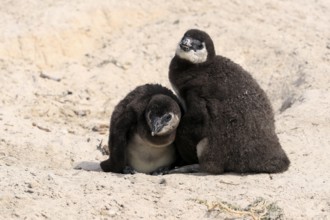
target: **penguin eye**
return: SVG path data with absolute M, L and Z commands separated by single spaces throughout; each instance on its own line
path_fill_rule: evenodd
M 171 120 L 172 118 L 173 117 L 169 114 L 167 114 L 164 116 L 164 120 L 167 122 Z
M 200 41 L 196 39 L 194 39 L 193 42 L 193 48 L 196 52 L 196 50 L 200 50 L 203 49 L 204 45 L 203 45 L 202 41 Z

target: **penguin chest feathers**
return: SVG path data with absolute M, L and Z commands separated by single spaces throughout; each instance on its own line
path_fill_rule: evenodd
M 171 165 L 175 159 L 175 150 L 173 144 L 161 145 L 155 145 L 142 138 L 137 132 L 131 139 L 128 144 L 127 153 L 128 165 L 130 166 L 138 172 L 145 173 L 149 173 L 158 169 L 159 168 Z

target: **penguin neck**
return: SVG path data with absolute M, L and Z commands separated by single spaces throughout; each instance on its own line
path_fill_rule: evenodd
M 189 81 L 194 80 L 201 76 L 201 72 L 198 70 L 203 68 L 204 72 L 213 61 L 213 59 L 209 60 L 209 59 L 205 62 L 203 63 L 195 64 L 181 58 L 176 55 L 172 60 L 170 64 L 169 79 L 177 94 L 180 96 L 181 91 Z
M 187 60 L 181 58 L 177 55 L 175 55 L 172 61 L 173 61 L 173 64 L 175 64 L 175 68 L 182 71 L 183 70 L 192 68 L 201 67 L 207 66 L 211 64 L 209 63 L 212 63 L 213 59 L 212 57 L 208 57 L 206 61 L 202 63 L 193 63 Z
M 138 125 L 137 132 L 142 139 L 150 146 L 157 147 L 163 147 L 169 145 L 174 141 L 176 134 L 176 130 L 174 129 L 170 132 L 167 134 L 162 135 L 158 135 L 152 136 L 151 133 L 151 129 L 150 129 L 148 124 L 144 122 Z

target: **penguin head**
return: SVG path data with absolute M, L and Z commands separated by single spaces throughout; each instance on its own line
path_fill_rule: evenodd
M 151 133 L 151 136 L 164 136 L 175 132 L 177 127 L 178 127 L 181 116 L 181 111 L 178 103 L 168 96 L 159 94 L 152 97 L 146 109 L 145 113 L 145 117 Z
M 182 59 L 189 61 L 194 64 L 198 64 L 203 63 L 214 58 L 215 57 L 215 53 L 214 46 L 213 42 L 209 35 L 205 32 L 197 29 L 191 29 L 186 32 L 181 40 L 178 45 L 176 51 L 176 55 Z

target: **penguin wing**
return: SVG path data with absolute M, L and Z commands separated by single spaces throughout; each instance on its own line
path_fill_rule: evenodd
M 110 129 L 110 133 L 109 137 L 108 146 L 110 151 L 110 155 L 108 160 L 101 162 L 101 167 L 105 172 L 109 172 L 122 173 L 127 163 L 126 152 L 127 146 L 129 142 L 130 132 L 135 128 L 137 121 L 137 117 L 134 111 L 130 109 L 126 109 L 123 111 L 119 111 L 116 109 L 111 118 Z

